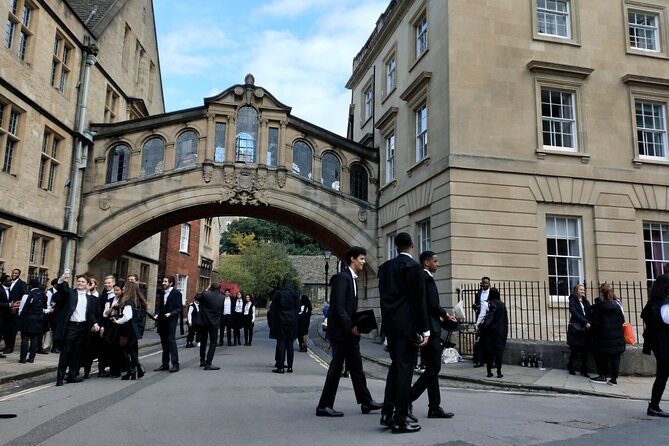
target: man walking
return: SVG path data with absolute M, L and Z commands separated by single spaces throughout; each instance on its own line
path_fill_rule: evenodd
M 219 341 L 218 345 L 223 347 L 225 336 L 225 331 L 227 328 L 228 346 L 232 346 L 232 300 L 231 291 L 228 287 L 224 291 L 224 306 L 222 315 L 220 319 L 220 326 Z
M 165 276 L 162 281 L 162 286 L 164 290 L 163 299 L 159 299 L 158 306 L 159 304 L 158 312 L 155 318 L 157 322 L 157 331 L 160 337 L 162 349 L 162 362 L 160 366 L 153 371 L 164 371 L 168 370 L 172 373 L 180 371 L 176 339 L 176 328 L 179 314 L 182 312 L 182 295 L 180 291 L 174 288 L 175 280 L 175 276 Z M 170 368 L 170 357 L 172 366 Z
M 19 330 L 19 320 L 17 311 L 12 311 L 5 316 L 5 347 L 2 353 L 7 354 L 13 353 L 15 345 L 16 336 Z M 11 281 L 9 285 L 9 289 L 8 298 L 11 303 L 20 302 L 23 296 L 28 293 L 28 288 L 26 283 L 20 277 L 21 273 L 20 269 L 14 268 L 11 273 Z
M 441 401 L 438 377 L 441 367 L 441 355 L 442 351 L 441 340 L 441 325 L 448 317 L 446 310 L 439 304 L 439 293 L 433 276 L 436 272 L 439 266 L 438 256 L 432 251 L 426 251 L 420 254 L 419 260 L 424 269 L 423 276 L 425 282 L 426 300 L 429 323 L 430 335 L 427 345 L 421 348 L 421 357 L 425 366 L 425 370 L 411 388 L 411 402 L 417 400 L 427 388 L 428 395 L 428 418 L 451 418 L 455 415 L 450 412 L 445 412 L 440 406 Z
M 348 267 L 343 271 L 332 277 L 330 283 L 332 287 L 328 317 L 328 335 L 331 343 L 332 357 L 320 400 L 316 410 L 316 416 L 333 417 L 340 417 L 344 414 L 333 409 L 334 403 L 344 361 L 346 362 L 354 390 L 357 403 L 361 405 L 362 414 L 366 414 L 381 408 L 381 404 L 373 401 L 367 386 L 366 379 L 363 371 L 360 353 L 360 333 L 356 324 L 355 316 L 358 306 L 356 277 L 363 271 L 366 261 L 366 251 L 363 247 L 353 246 L 347 252 L 345 257 Z
M 391 359 L 391 364 L 388 373 L 382 410 L 381 425 L 392 428 L 392 433 L 408 433 L 420 430 L 420 425 L 414 424 L 406 417 L 409 413 L 411 382 L 417 355 L 417 348 L 427 345 L 430 335 L 427 317 L 423 271 L 419 263 L 412 258 L 413 244 L 409 233 L 401 232 L 396 235 L 395 244 L 399 254 L 394 258 L 381 265 L 378 276 L 383 329 L 388 341 L 388 349 Z
M 213 283 L 207 290 L 195 296 L 195 300 L 200 304 L 200 326 L 202 331 L 200 338 L 200 367 L 204 367 L 204 370 L 218 370 L 221 368 L 212 365 L 213 358 L 216 350 L 219 325 L 223 309 L 225 297 L 220 292 L 220 283 Z M 207 352 L 207 342 L 209 339 L 209 349 Z

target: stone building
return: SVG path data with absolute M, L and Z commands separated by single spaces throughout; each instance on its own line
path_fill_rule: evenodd
M 148 0 L 110 0 L 93 2 L 80 0 L 13 0 L 0 3 L 0 16 L 5 22 L 5 34 L 0 50 L 0 157 L 2 164 L 0 183 L 4 201 L 0 214 L 0 271 L 19 267 L 24 273 L 23 277 L 37 276 L 44 280 L 53 279 L 67 266 L 80 274 L 87 270 L 76 269 L 82 174 L 91 165 L 89 153 L 93 135 L 89 130 L 91 122 L 116 122 L 164 112 L 164 107 L 152 1 Z M 154 289 L 158 267 L 159 234 L 131 248 L 122 256 L 107 261 L 91 272 L 99 278 L 112 272 L 124 277 L 128 273 L 137 273 L 142 281 Z
M 494 2 L 418 0 L 393 0 L 379 19 L 375 29 L 355 59 L 347 87 L 352 90 L 349 138 L 377 149 L 380 155 L 378 219 L 378 262 L 394 256 L 393 235 L 402 230 L 413 235 L 417 252 L 429 248 L 439 254 L 441 266 L 437 279 L 445 305 L 453 303 L 458 286 L 489 274 L 495 281 L 515 280 L 548 282 L 551 296 L 566 296 L 575 282 L 623 280 L 642 282 L 655 278 L 669 257 L 669 157 L 667 115 L 669 99 L 669 3 L 665 0 L 498 0 Z

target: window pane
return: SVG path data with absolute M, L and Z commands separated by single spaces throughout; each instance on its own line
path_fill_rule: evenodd
M 255 163 L 257 158 L 256 152 L 258 137 L 258 112 L 252 107 L 246 106 L 239 109 L 237 120 L 236 149 L 235 162 Z
M 214 162 L 225 162 L 225 148 L 226 128 L 226 124 L 218 122 L 215 125 L 215 157 Z
M 293 172 L 303 177 L 311 179 L 312 177 L 312 161 L 313 157 L 311 148 L 306 143 L 299 141 L 294 144 L 293 151 L 293 164 L 292 168 Z
M 331 153 L 326 153 L 322 159 L 322 184 L 327 187 L 331 188 L 338 191 L 340 190 L 340 163 L 336 156 Z
M 197 160 L 198 139 L 197 135 L 194 131 L 188 130 L 179 135 L 176 145 L 175 168 L 180 168 L 192 166 L 196 164 Z
M 278 160 L 278 139 L 279 129 L 274 127 L 269 127 L 268 132 L 268 138 L 267 161 L 267 165 L 271 167 L 277 166 Z
M 142 165 L 140 175 L 143 177 L 162 173 L 164 166 L 164 143 L 162 139 L 157 137 L 151 139 L 145 143 L 142 152 Z

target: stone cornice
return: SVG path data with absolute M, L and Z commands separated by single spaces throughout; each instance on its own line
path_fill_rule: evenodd
M 665 78 L 660 78 L 630 74 L 626 74 L 621 78 L 624 83 L 629 84 L 647 87 L 665 89 L 669 90 L 669 79 Z
M 590 68 L 571 65 L 561 64 L 543 61 L 532 60 L 527 65 L 527 67 L 531 72 L 536 73 L 550 74 L 571 77 L 580 79 L 584 79 L 590 75 L 595 69 Z
M 393 121 L 394 121 L 399 110 L 399 107 L 389 107 L 378 120 L 375 125 L 375 127 L 383 132 L 389 125 Z
M 422 71 L 417 77 L 400 95 L 400 100 L 407 101 L 414 97 L 429 81 L 432 76 L 432 72 L 426 71 Z

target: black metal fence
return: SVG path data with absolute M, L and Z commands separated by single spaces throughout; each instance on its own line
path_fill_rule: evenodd
M 500 290 L 501 300 L 506 304 L 509 321 L 509 339 L 566 342 L 567 326 L 570 318 L 568 296 L 551 296 L 546 282 L 510 281 L 490 284 Z M 643 322 L 639 316 L 647 299 L 648 290 L 644 282 L 608 282 L 613 286 L 614 292 L 622 304 L 625 320 L 631 324 L 635 331 L 637 343 L 642 343 Z M 469 354 L 473 343 L 473 325 L 475 321 L 475 315 L 472 305 L 480 284 L 463 284 L 458 291 L 458 302 L 462 301 L 462 306 L 465 317 L 464 330 L 460 333 L 461 353 Z M 590 283 L 586 288 L 586 295 L 591 304 L 598 295 L 599 283 Z

